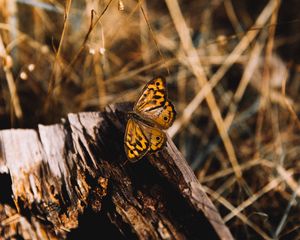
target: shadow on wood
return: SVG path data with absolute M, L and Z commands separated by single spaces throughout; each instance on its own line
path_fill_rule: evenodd
M 11 180 L 5 182 L 7 186 L 1 186 L 0 205 L 0 231 L 2 237 L 7 238 L 20 236 L 24 238 L 37 239 L 80 239 L 89 234 L 106 237 L 108 239 L 200 239 L 204 237 L 208 239 L 232 239 L 230 232 L 224 224 L 218 212 L 207 196 L 190 168 L 170 138 L 165 148 L 155 154 L 146 156 L 137 163 L 125 163 L 126 159 L 123 146 L 123 140 L 126 121 L 126 112 L 132 108 L 131 104 L 109 105 L 103 113 L 93 112 L 74 114 L 69 114 L 67 120 L 63 120 L 61 124 L 47 126 L 39 125 L 38 131 L 32 130 L 14 129 L 0 131 L 0 170 L 1 176 L 10 176 Z M 13 194 L 13 199 L 10 199 L 10 190 Z

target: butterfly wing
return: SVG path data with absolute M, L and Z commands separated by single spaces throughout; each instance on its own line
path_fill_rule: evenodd
M 141 95 L 135 105 L 134 110 L 136 112 L 142 117 L 147 120 L 149 120 L 156 125 L 160 126 L 161 128 L 166 129 L 170 127 L 175 120 L 176 112 L 173 104 L 169 101 L 167 99 L 166 83 L 165 79 L 161 77 L 158 77 L 153 79 L 147 84 L 143 90 Z
M 130 118 L 127 123 L 124 139 L 124 146 L 126 154 L 129 160 L 132 162 L 138 161 L 141 158 L 148 152 L 150 148 L 150 144 L 148 140 L 142 130 L 142 129 L 137 120 Z
M 141 122 L 139 122 L 143 132 L 146 137 L 150 143 L 150 151 L 153 152 L 160 150 L 165 144 L 166 142 L 166 134 L 161 130 L 157 128 L 151 127 Z
M 156 77 L 147 83 L 147 84 L 144 88 L 141 95 L 140 96 L 134 107 L 134 111 L 137 112 L 151 111 L 153 109 L 163 106 L 167 99 L 166 88 L 166 82 L 164 78 L 160 77 Z
M 147 111 L 143 111 L 138 114 L 142 116 L 142 117 L 149 120 L 155 124 L 159 126 L 163 129 L 167 129 L 172 125 L 174 121 L 176 116 L 176 112 L 174 107 L 172 103 L 171 102 L 167 100 L 163 106 L 161 107 L 155 108 Z

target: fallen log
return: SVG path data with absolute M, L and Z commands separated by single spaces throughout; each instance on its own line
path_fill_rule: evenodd
M 2 237 L 6 239 L 20 236 L 25 239 L 79 239 L 88 233 L 109 239 L 204 239 L 233 239 L 230 232 L 223 222 L 217 210 L 205 193 L 190 167 L 170 139 L 162 150 L 154 154 L 146 156 L 136 163 L 126 162 L 123 144 L 124 132 L 126 124 L 126 112 L 132 108 L 132 104 L 125 103 L 109 106 L 102 112 L 87 112 L 75 114 L 71 114 L 60 124 L 47 126 L 39 125 L 37 130 L 20 129 L 0 130 L 0 179 L 1 183 L 0 206 L 0 232 Z

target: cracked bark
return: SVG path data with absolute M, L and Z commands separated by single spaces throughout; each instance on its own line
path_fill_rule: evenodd
M 109 105 L 104 112 L 89 112 L 69 115 L 61 124 L 47 126 L 39 125 L 37 130 L 12 129 L 0 131 L 0 179 L 1 183 L 0 204 L 0 233 L 3 238 L 16 238 L 20 236 L 26 239 L 78 239 L 85 234 L 98 234 L 109 239 L 199 239 L 204 237 L 208 239 L 232 239 L 231 235 L 214 206 L 207 196 L 190 168 L 170 138 L 165 148 L 157 153 L 146 157 L 136 163 L 124 163 L 126 159 L 123 147 L 123 139 L 126 120 L 126 112 L 132 108 L 131 104 L 125 104 Z

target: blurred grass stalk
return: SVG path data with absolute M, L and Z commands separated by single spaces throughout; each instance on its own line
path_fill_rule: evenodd
M 53 4 L 49 4 L 44 2 L 42 2 L 35 0 L 15 0 L 15 2 L 28 5 L 31 6 L 44 10 L 49 11 L 51 11 L 63 14 L 64 13 L 64 9 L 59 6 Z M 7 0 L 10 1 L 14 1 L 12 0 Z
M 175 104 L 179 117 L 168 132 L 173 138 L 203 183 L 227 222 L 234 232 L 265 239 L 281 236 L 297 229 L 298 222 L 294 220 L 299 214 L 299 205 L 292 205 L 293 193 L 300 197 L 298 178 L 299 138 L 298 130 L 300 125 L 298 117 L 299 108 L 299 70 L 298 55 L 288 50 L 299 49 L 292 46 L 299 37 L 289 21 L 287 25 L 282 15 L 290 15 L 293 6 L 279 0 L 257 1 L 189 1 L 166 0 L 162 2 L 123 0 L 123 11 L 118 10 L 117 0 L 105 0 L 101 1 L 87 0 L 70 1 L 0 0 L 0 11 L 4 11 L 4 20 L 0 22 L 0 44 L 2 88 L 4 97 L 0 101 L 1 123 L 9 120 L 9 111 L 18 119 L 23 117 L 23 127 L 34 127 L 39 123 L 48 124 L 55 123 L 69 112 L 96 111 L 108 104 L 126 101 L 135 101 L 144 83 L 154 75 L 170 70 L 167 76 L 170 98 Z M 48 97 L 54 102 L 49 111 L 41 112 L 49 89 L 54 92 Z M 258 113 L 265 108 L 260 131 L 257 123 Z M 237 180 L 241 175 L 247 186 L 241 186 Z M 28 75 L 27 81 L 21 81 L 23 69 Z M 28 71 L 30 63 L 36 66 L 34 71 Z M 20 127 L 16 123 L 4 127 Z M 261 140 L 254 134 L 261 131 Z M 277 10 L 281 1 L 280 12 L 277 19 Z M 297 211 L 290 211 L 289 207 L 295 207 Z
M 13 108 L 15 115 L 18 119 L 22 119 L 23 115 L 22 109 L 21 107 L 16 85 L 12 72 L 13 62 L 13 58 L 8 54 L 3 40 L 2 34 L 0 31 L 0 56 L 2 59 L 2 66 L 4 71 L 10 94 Z M 16 2 L 13 0 L 1 0 L 0 2 L 0 6 L 2 6 L 2 12 L 7 14 L 6 15 L 6 20 L 9 26 L 11 26 L 11 31 L 9 31 L 10 36 L 9 34 L 8 38 L 11 39 L 16 39 L 16 33 L 15 29 L 17 29 L 17 23 L 15 14 L 16 12 Z M 6 7 L 5 9 L 3 8 Z
M 224 144 L 230 161 L 235 171 L 236 176 L 240 178 L 242 174 L 232 143 L 228 135 L 228 127 L 222 118 L 219 108 L 212 93 L 212 89 L 222 78 L 228 70 L 248 47 L 260 31 L 250 31 L 244 36 L 236 47 L 209 81 L 208 80 L 202 68 L 202 65 L 197 53 L 189 37 L 189 33 L 183 17 L 180 10 L 178 3 L 171 0 L 166 0 L 166 2 L 178 33 L 180 37 L 183 47 L 188 59 L 192 71 L 199 81 L 199 83 L 202 88 L 194 98 L 187 106 L 183 112 L 182 117 L 175 121 L 175 122 L 168 132 L 173 137 L 179 129 L 186 123 L 187 123 L 204 98 L 206 98 L 208 104 L 212 115 Z M 258 26 L 264 26 L 273 13 L 276 8 L 278 8 L 279 0 L 270 0 L 262 12 L 257 19 L 253 27 L 254 28 Z

